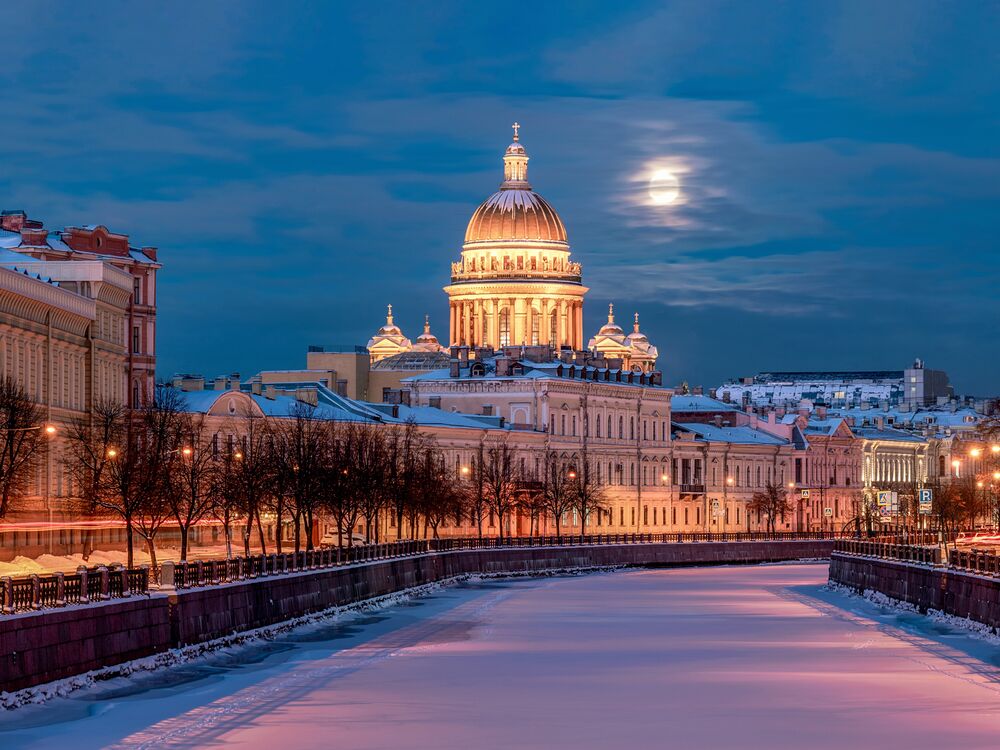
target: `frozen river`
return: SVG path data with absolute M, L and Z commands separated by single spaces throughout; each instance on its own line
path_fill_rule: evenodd
M 824 588 L 825 564 L 634 571 L 546 579 L 469 582 L 372 613 L 355 614 L 183 667 L 111 682 L 38 706 L 0 716 L 0 748 L 267 748 L 273 750 L 300 748 L 765 748 L 908 748 L 997 748 L 1000 738 L 1000 647 L 913 614 L 899 613 Z

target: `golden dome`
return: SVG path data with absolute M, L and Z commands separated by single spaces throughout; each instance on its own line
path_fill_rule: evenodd
M 556 211 L 539 195 L 533 191 L 527 179 L 527 163 L 529 159 L 518 134 L 519 124 L 514 124 L 514 141 L 506 148 L 504 156 L 504 179 L 499 190 L 484 201 L 473 214 L 466 230 L 465 243 L 500 241 L 534 241 L 568 243 L 566 228 Z
M 567 243 L 568 239 L 565 227 L 557 213 L 541 196 L 529 189 L 519 189 L 501 188 L 480 205 L 472 216 L 465 233 L 465 243 L 504 240 L 523 240 Z

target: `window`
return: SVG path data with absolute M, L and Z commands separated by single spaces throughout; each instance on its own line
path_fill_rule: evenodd
M 140 387 L 138 381 L 134 381 L 132 391 L 132 404 L 133 408 L 138 408 L 141 406 L 140 395 Z
M 560 343 L 558 340 L 558 322 L 557 311 L 552 311 L 550 318 L 550 332 L 549 343 L 558 347 Z
M 142 304 L 141 295 L 141 279 L 138 277 L 134 277 L 133 282 L 133 298 L 134 304 Z
M 618 429 L 619 435 L 619 439 L 624 439 L 624 424 L 623 417 L 619 416 L 619 421 Z
M 501 310 L 499 318 L 499 343 L 501 347 L 510 345 L 510 315 L 509 308 L 505 308 Z
M 572 421 L 572 435 L 575 436 L 577 435 L 577 416 L 573 414 Z
M 539 345 L 540 341 L 540 316 L 537 310 L 531 310 L 531 330 L 530 345 L 535 346 Z
M 132 335 L 132 349 L 133 353 L 140 353 L 140 328 L 134 325 Z
M 429 398 L 429 407 L 440 409 L 441 407 L 441 396 L 433 396 Z

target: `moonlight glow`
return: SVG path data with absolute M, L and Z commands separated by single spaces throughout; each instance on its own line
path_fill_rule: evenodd
M 649 183 L 649 196 L 652 202 L 657 205 L 669 205 L 675 202 L 680 194 L 680 188 L 678 179 L 674 174 L 665 169 L 661 169 L 654 172 L 651 177 Z

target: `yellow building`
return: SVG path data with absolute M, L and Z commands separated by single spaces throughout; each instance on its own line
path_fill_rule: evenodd
M 455 345 L 500 347 L 515 345 L 546 345 L 578 351 L 583 349 L 583 299 L 588 289 L 581 284 L 581 264 L 570 260 L 570 247 L 565 226 L 556 211 L 533 190 L 527 178 L 528 155 L 519 140 L 518 126 L 515 122 L 513 140 L 504 153 L 504 179 L 499 189 L 476 209 L 467 228 L 460 261 L 452 263 L 451 284 L 445 287 L 450 303 L 450 344 Z

